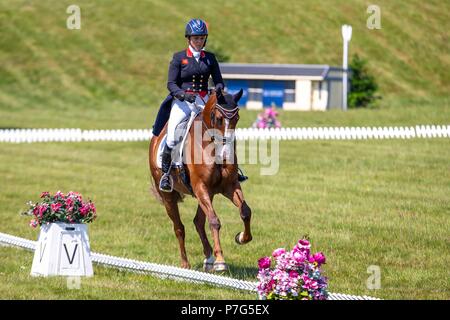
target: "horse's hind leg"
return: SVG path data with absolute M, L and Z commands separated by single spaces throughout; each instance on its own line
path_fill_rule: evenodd
M 190 268 L 190 265 L 188 261 L 185 246 L 185 229 L 183 224 L 181 221 L 178 206 L 178 194 L 174 191 L 170 193 L 164 193 L 162 196 L 164 205 L 169 216 L 173 223 L 174 231 L 179 243 L 181 258 L 181 266 L 184 268 Z
M 245 244 L 251 241 L 252 239 L 250 224 L 251 218 L 251 210 L 244 199 L 243 193 L 239 183 L 236 183 L 226 190 L 223 195 L 232 201 L 234 205 L 238 207 L 240 212 L 240 216 L 244 223 L 244 231 L 237 234 L 235 239 L 238 244 Z
M 214 261 L 215 259 L 212 253 L 213 251 L 205 231 L 206 216 L 199 204 L 197 212 L 193 222 L 194 222 L 197 231 L 200 237 L 203 246 L 203 250 L 205 257 L 204 265 L 203 266 L 204 271 L 208 272 L 212 270 Z

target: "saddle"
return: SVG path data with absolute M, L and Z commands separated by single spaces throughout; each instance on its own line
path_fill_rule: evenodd
M 186 142 L 189 131 L 195 119 L 203 110 L 199 109 L 191 112 L 190 117 L 185 119 L 177 125 L 175 132 L 175 146 L 172 150 L 171 176 L 175 179 L 179 177 L 181 181 L 192 194 L 192 188 L 190 183 L 189 176 L 186 174 L 184 161 L 184 146 Z M 157 156 L 157 167 L 161 169 L 162 165 L 162 155 L 164 147 L 167 137 L 167 131 L 163 137 L 158 147 Z

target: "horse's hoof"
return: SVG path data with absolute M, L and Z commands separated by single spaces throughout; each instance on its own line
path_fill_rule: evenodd
M 239 232 L 235 237 L 235 242 L 240 245 L 243 245 L 251 241 L 252 240 L 251 236 L 249 240 L 245 241 L 244 240 L 244 232 Z
M 226 263 L 224 262 L 214 262 L 213 268 L 214 270 L 214 272 L 224 272 L 228 271 L 228 267 Z
M 240 245 L 241 245 L 245 244 L 243 240 L 243 236 L 244 234 L 243 232 L 239 232 L 235 237 L 235 242 Z
M 214 271 L 214 266 L 215 258 L 212 254 L 210 257 L 204 260 L 203 267 L 204 272 L 210 272 Z

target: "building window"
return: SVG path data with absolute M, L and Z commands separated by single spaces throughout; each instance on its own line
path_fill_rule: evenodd
M 258 102 L 262 101 L 262 95 L 263 91 L 262 86 L 262 81 L 260 80 L 251 80 L 249 81 L 248 96 L 248 100 L 251 101 L 258 101 Z
M 285 81 L 284 98 L 284 102 L 290 102 L 294 103 L 295 101 L 295 81 Z

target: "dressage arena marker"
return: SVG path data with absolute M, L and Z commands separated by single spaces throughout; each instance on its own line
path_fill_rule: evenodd
M 161 278 L 178 280 L 202 284 L 207 284 L 234 289 L 246 291 L 257 295 L 257 282 L 247 281 L 191 270 L 170 266 L 117 257 L 91 252 L 91 260 L 99 265 L 116 268 L 122 270 L 144 274 L 149 274 Z M 14 246 L 34 251 L 38 242 L 2 233 L 0 231 L 0 245 Z M 329 300 L 380 300 L 376 298 L 367 296 L 359 296 L 336 293 L 329 293 Z
M 414 127 L 311 127 L 264 129 L 250 128 L 237 128 L 235 132 L 237 140 L 274 139 L 283 140 L 356 140 L 379 139 L 402 139 L 425 138 L 450 138 L 450 125 L 418 125 Z M 0 132 L 0 142 L 17 143 L 52 142 L 52 141 L 65 142 L 98 141 L 149 141 L 152 135 L 151 129 L 100 130 L 62 129 L 2 129 Z

